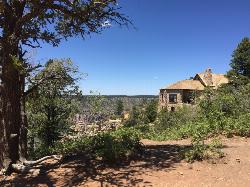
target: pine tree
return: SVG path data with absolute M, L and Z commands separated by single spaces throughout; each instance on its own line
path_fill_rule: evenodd
M 100 33 L 111 24 L 127 25 L 131 22 L 121 12 L 116 0 L 102 0 L 100 1 L 92 0 L 6 0 L 0 2 L 0 130 L 0 168 L 10 168 L 11 164 L 16 163 L 19 161 L 23 162 L 27 157 L 27 121 L 25 111 L 25 98 L 27 95 L 25 92 L 25 79 L 30 72 L 36 68 L 31 66 L 25 58 L 27 48 L 41 48 L 41 42 L 49 43 L 54 46 L 58 46 L 63 39 L 67 39 L 76 36 L 82 36 L 83 38 L 92 33 Z
M 116 114 L 120 116 L 122 113 L 124 109 L 124 106 L 122 101 L 120 100 L 117 101 L 116 110 Z
M 243 81 L 244 82 L 248 79 L 250 79 L 250 43 L 249 38 L 244 38 L 238 45 L 238 46 L 234 51 L 232 57 L 232 59 L 230 65 L 232 69 L 228 72 L 228 76 L 231 80 L 233 82 L 238 82 L 238 83 Z
M 150 101 L 147 105 L 145 110 L 145 114 L 146 120 L 147 122 L 151 123 L 155 121 L 157 116 L 157 102 L 153 101 Z
M 29 131 L 30 142 L 35 142 L 33 141 L 34 137 L 39 138 L 40 145 L 36 145 L 36 147 L 41 145 L 47 148 L 51 146 L 65 134 L 69 129 L 71 123 L 70 118 L 74 116 L 78 110 L 78 105 L 77 98 L 82 95 L 76 82 L 80 79 L 80 74 L 78 70 L 69 59 L 64 59 L 62 60 L 49 60 L 46 64 L 44 69 L 39 72 L 32 78 L 32 83 L 28 86 L 31 88 L 43 79 L 43 78 L 53 74 L 55 77 L 54 79 L 50 79 L 45 81 L 37 87 L 34 92 L 27 97 L 26 105 L 28 117 L 29 127 L 28 126 Z

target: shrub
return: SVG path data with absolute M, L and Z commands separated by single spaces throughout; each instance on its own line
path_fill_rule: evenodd
M 185 151 L 185 156 L 184 154 L 186 160 L 188 161 L 186 162 L 193 162 L 195 160 L 203 160 L 205 153 L 206 149 L 205 145 L 199 144 L 195 144 L 197 145 L 193 145 L 186 153 Z
M 50 146 L 46 146 L 43 144 L 42 144 L 37 147 L 35 148 L 37 149 L 29 149 L 29 158 L 32 159 L 40 159 L 40 158 L 48 155 L 52 155 L 54 152 L 54 148 Z
M 195 107 L 193 107 L 183 106 L 182 108 L 178 108 L 175 112 L 169 111 L 167 109 L 163 109 L 158 115 L 158 119 L 156 125 L 156 129 L 160 131 L 165 130 L 171 128 L 176 128 L 184 125 L 196 119 L 198 114 Z
M 92 147 L 93 137 L 81 137 L 81 138 L 74 140 L 67 141 L 63 142 L 59 142 L 55 145 L 54 150 L 55 153 L 64 155 L 65 156 L 77 155 L 86 154 L 92 154 L 93 150 Z
M 96 155 L 101 157 L 105 160 L 109 162 L 113 162 L 118 161 L 125 159 L 127 159 L 133 157 L 137 151 L 139 151 L 141 145 L 140 142 L 139 134 L 135 131 L 132 129 L 120 129 L 118 130 L 113 132 L 109 134 L 105 134 L 94 137 L 98 138 L 93 141 L 97 140 L 97 143 L 95 147 L 97 151 L 96 150 Z
M 92 137 L 84 137 L 74 140 L 64 142 L 60 142 L 56 144 L 54 148 L 50 150 L 50 154 L 61 154 L 65 156 L 77 155 L 81 155 L 81 154 L 99 157 L 103 160 L 109 163 L 114 163 L 119 161 L 126 160 L 133 157 L 141 148 L 140 140 L 138 132 L 131 128 L 121 128 L 116 131 L 112 132 L 101 133 Z
M 210 149 L 219 149 L 223 148 L 223 145 L 220 139 L 219 138 L 216 138 L 212 139 L 212 140 L 209 145 Z
M 224 154 L 221 150 L 223 146 L 220 140 L 216 138 L 212 140 L 210 144 L 206 145 L 204 142 L 204 138 L 202 137 L 200 137 L 196 139 L 192 139 L 192 146 L 186 151 L 184 155 L 186 160 L 189 162 L 193 162 L 195 160 L 214 159 L 218 159 L 224 156 Z
M 151 101 L 146 105 L 144 121 L 148 123 L 152 123 L 156 120 L 157 116 L 157 102 L 154 100 Z
M 235 135 L 243 136 L 246 137 L 250 137 L 250 113 L 249 113 L 247 114 L 246 114 L 239 116 L 240 117 L 236 120 L 235 121 Z
M 142 111 L 141 111 L 137 108 L 139 107 L 133 106 L 131 113 L 130 111 L 129 119 L 124 122 L 124 126 L 127 127 L 131 127 L 142 124 Z

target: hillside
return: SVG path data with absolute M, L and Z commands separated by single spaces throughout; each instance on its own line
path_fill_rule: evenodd
M 124 106 L 124 110 L 127 111 L 131 110 L 133 106 L 141 106 L 148 102 L 149 101 L 154 99 L 158 99 L 158 96 L 156 95 L 136 95 L 132 96 L 122 95 L 105 95 L 97 96 L 89 95 L 85 95 L 80 99 L 81 101 L 81 107 L 82 111 L 89 110 L 90 104 L 93 100 L 93 98 L 94 98 L 101 103 L 98 103 L 101 105 L 101 109 L 105 111 L 105 112 L 112 113 L 116 110 L 116 106 L 118 101 L 121 100 Z

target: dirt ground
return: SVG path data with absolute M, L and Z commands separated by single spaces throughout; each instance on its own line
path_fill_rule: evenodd
M 29 175 L 11 175 L 4 180 L 0 175 L 0 186 L 18 186 L 22 187 L 29 186 L 38 186 L 42 187 L 47 186 L 51 187 L 86 186 L 92 187 L 121 186 L 146 186 L 169 187 L 184 187 L 193 186 L 197 187 L 201 186 L 208 187 L 224 187 L 228 186 L 235 187 L 250 187 L 250 139 L 236 137 L 230 139 L 222 138 L 222 141 L 225 146 L 223 149 L 225 157 L 216 162 L 201 161 L 190 164 L 180 158 L 180 151 L 191 143 L 188 140 L 178 141 L 154 142 L 156 141 L 142 140 L 145 147 L 145 151 L 139 159 L 128 164 L 120 165 L 116 167 L 107 167 L 96 161 L 84 159 L 80 157 L 69 160 L 65 160 L 61 162 L 51 160 L 47 161 L 40 166 Z

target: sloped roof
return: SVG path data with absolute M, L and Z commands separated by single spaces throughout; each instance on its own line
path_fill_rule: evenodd
M 181 81 L 177 81 L 179 82 L 170 85 L 164 88 L 161 89 L 179 89 L 194 90 L 204 90 L 204 86 L 202 84 L 199 80 L 183 80 Z
M 212 73 L 212 83 L 214 84 L 210 85 L 216 88 L 218 88 L 220 85 L 225 84 L 229 82 L 227 77 L 223 74 L 216 74 Z M 202 80 L 206 86 L 208 85 L 205 78 L 205 73 L 198 73 L 196 76 L 198 75 Z

